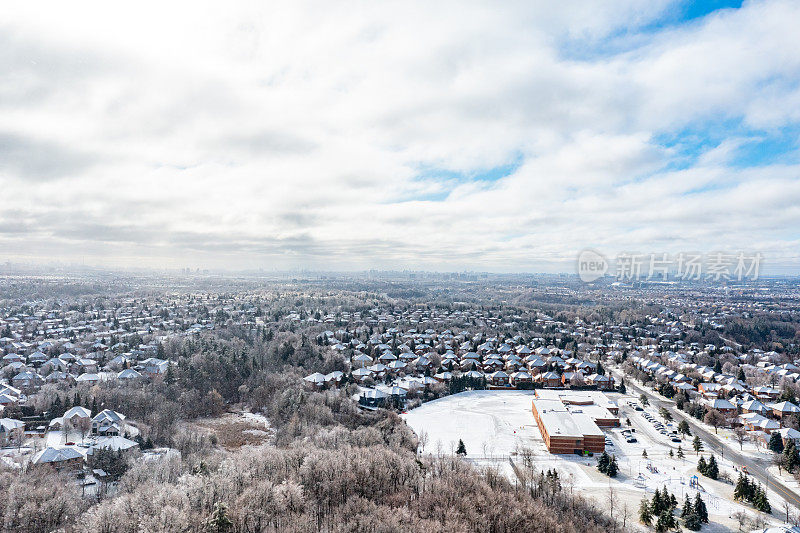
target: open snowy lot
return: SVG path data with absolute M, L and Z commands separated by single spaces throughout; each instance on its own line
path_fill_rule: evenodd
M 495 464 L 510 477 L 514 475 L 509 461 L 520 461 L 514 456 L 525 447 L 533 452 L 533 459 L 542 469 L 555 468 L 578 490 L 595 499 L 601 505 L 609 505 L 609 487 L 614 489 L 616 513 L 626 512 L 635 517 L 642 496 L 652 497 L 654 489 L 665 487 L 681 501 L 688 494 L 692 499 L 698 490 L 707 505 L 712 522 L 703 531 L 735 531 L 739 527 L 731 515 L 740 510 L 753 517 L 757 514 L 752 508 L 732 501 L 733 485 L 699 476 L 696 469 L 697 457 L 688 438 L 674 444 L 658 432 L 642 415 L 620 401 L 620 417 L 623 427 L 603 429 L 611 444 L 606 450 L 617 457 L 620 469 L 618 476 L 612 480 L 596 470 L 596 458 L 567 455 L 552 455 L 547 451 L 531 411 L 531 401 L 535 396 L 533 391 L 496 391 L 469 391 L 432 401 L 402 415 L 411 428 L 420 436 L 427 436 L 423 453 L 454 453 L 459 439 L 464 441 L 467 451 L 467 459 L 479 464 Z M 773 508 L 773 520 L 776 524 L 783 502 L 773 493 L 769 493 Z M 630 420 L 638 442 L 628 443 L 621 432 L 627 428 L 626 419 Z M 721 469 L 735 479 L 734 464 L 717 456 Z M 686 456 L 682 460 L 675 456 L 679 445 Z M 699 487 L 691 487 L 691 478 L 698 475 Z M 657 410 L 649 408 L 650 415 L 658 416 Z
M 509 455 L 519 447 L 528 447 L 542 452 L 546 450 L 531 410 L 531 401 L 535 398 L 534 391 L 496 391 L 482 390 L 464 392 L 426 403 L 402 416 L 418 435 L 427 434 L 427 444 L 424 451 L 433 454 L 440 448 L 445 454 L 454 451 L 459 439 L 463 439 L 469 458 L 485 458 Z

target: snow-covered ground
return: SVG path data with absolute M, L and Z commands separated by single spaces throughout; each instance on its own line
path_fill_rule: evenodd
M 446 454 L 454 450 L 460 438 L 464 441 L 467 451 L 467 458 L 508 456 L 520 446 L 546 451 L 539 431 L 531 411 L 531 401 L 535 398 L 534 391 L 486 391 L 463 392 L 426 403 L 402 416 L 417 434 L 427 433 L 428 439 L 424 452 L 435 452 L 439 449 Z
M 615 517 L 626 506 L 630 517 L 635 517 L 642 496 L 652 497 L 654 489 L 666 487 L 681 503 L 687 494 L 692 498 L 699 491 L 707 505 L 712 522 L 704 531 L 736 531 L 739 526 L 731 516 L 738 511 L 744 511 L 754 518 L 757 513 L 752 508 L 732 501 L 733 485 L 720 481 L 713 481 L 698 474 L 696 470 L 697 457 L 692 448 L 691 439 L 685 439 L 680 443 L 674 443 L 660 433 L 638 412 L 625 405 L 625 400 L 634 398 L 611 394 L 621 407 L 619 415 L 624 426 L 604 430 L 612 445 L 607 447 L 608 452 L 616 456 L 620 469 L 618 476 L 613 480 L 596 471 L 596 458 L 548 454 L 531 411 L 531 401 L 535 396 L 533 391 L 468 391 L 429 402 L 402 415 L 411 428 L 419 435 L 428 435 L 423 453 L 453 453 L 460 438 L 464 441 L 467 452 L 467 459 L 477 464 L 495 464 L 510 477 L 514 475 L 510 461 L 519 462 L 518 452 L 526 448 L 533 453 L 533 460 L 541 469 L 556 468 L 576 489 L 597 500 L 601 507 L 608 509 L 609 486 L 614 489 L 616 501 Z M 726 472 L 735 480 L 737 475 L 734 464 L 717 456 L 721 471 Z M 628 418 L 638 442 L 628 443 L 622 434 Z M 774 513 L 773 522 L 778 523 L 782 501 L 770 492 Z M 700 487 L 691 487 L 691 478 L 697 474 Z M 681 461 L 676 455 L 679 444 L 686 456 Z M 647 411 L 664 423 L 654 408 Z

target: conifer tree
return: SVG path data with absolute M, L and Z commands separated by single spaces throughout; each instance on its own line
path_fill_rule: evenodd
M 773 432 L 768 443 L 768 448 L 775 453 L 782 453 L 784 450 L 784 446 L 782 438 L 778 432 Z
M 676 529 L 677 525 L 675 518 L 671 512 L 666 510 L 659 514 L 655 529 L 659 533 L 668 531 Z
M 695 531 L 699 531 L 702 527 L 702 522 L 697 514 L 692 511 L 684 520 L 684 525 L 688 530 Z
M 661 496 L 660 489 L 656 488 L 653 495 L 651 505 L 651 510 L 654 515 L 658 515 L 661 513 L 663 504 Z
M 793 440 L 789 439 L 784 449 L 784 468 L 789 472 L 793 472 L 795 468 L 800 462 L 800 457 L 797 450 L 796 446 Z
M 693 513 L 694 509 L 691 501 L 688 494 L 686 494 L 684 504 L 681 513 L 680 517 L 685 519 L 689 514 Z
M 745 479 L 742 473 L 740 471 L 734 491 L 734 499 L 738 501 L 743 501 L 746 497 L 746 492 Z
M 694 440 L 693 441 L 693 447 L 696 453 L 699 454 L 699 452 L 703 450 L 703 445 L 701 441 L 698 436 L 695 436 Z
M 464 443 L 462 439 L 459 439 L 458 445 L 457 447 L 456 454 L 463 457 L 467 455 L 467 451 Z
M 612 456 L 612 457 L 608 465 L 606 473 L 609 477 L 616 477 L 618 470 L 618 466 L 617 461 L 615 456 Z
M 602 473 L 606 474 L 610 463 L 610 458 L 607 452 L 603 450 L 603 452 L 598 460 L 598 470 Z
M 705 475 L 710 478 L 716 480 L 719 476 L 719 470 L 718 465 L 713 455 L 711 455 L 710 459 L 709 459 Z
M 641 500 L 639 511 L 639 518 L 640 522 L 648 526 L 652 524 L 652 516 L 651 507 L 649 502 L 646 497 Z
M 759 484 L 755 491 L 755 496 L 753 500 L 754 507 L 758 510 L 767 514 L 771 513 L 771 506 L 767 498 L 766 493 L 762 486 Z
M 699 492 L 698 492 L 695 498 L 694 505 L 694 512 L 703 523 L 708 523 L 708 514 L 706 505 L 702 499 Z

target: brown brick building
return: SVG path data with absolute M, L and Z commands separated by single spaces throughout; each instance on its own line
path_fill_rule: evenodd
M 545 400 L 537 399 L 532 401 L 532 412 L 548 450 L 554 454 L 582 454 L 586 451 L 597 453 L 602 453 L 605 448 L 605 436 L 595 422 L 587 415 L 583 413 L 573 413 L 567 410 L 563 403 L 555 400 Z

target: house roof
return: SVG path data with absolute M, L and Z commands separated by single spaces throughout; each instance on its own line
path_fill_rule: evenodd
M 70 409 L 64 413 L 63 418 L 71 418 L 74 416 L 78 416 L 83 418 L 87 418 L 91 417 L 91 411 L 88 409 L 81 406 L 75 406 Z
M 65 448 L 58 448 L 48 447 L 38 452 L 32 459 L 33 464 L 51 463 L 60 462 L 84 457 L 80 453 L 72 448 L 67 447 Z

